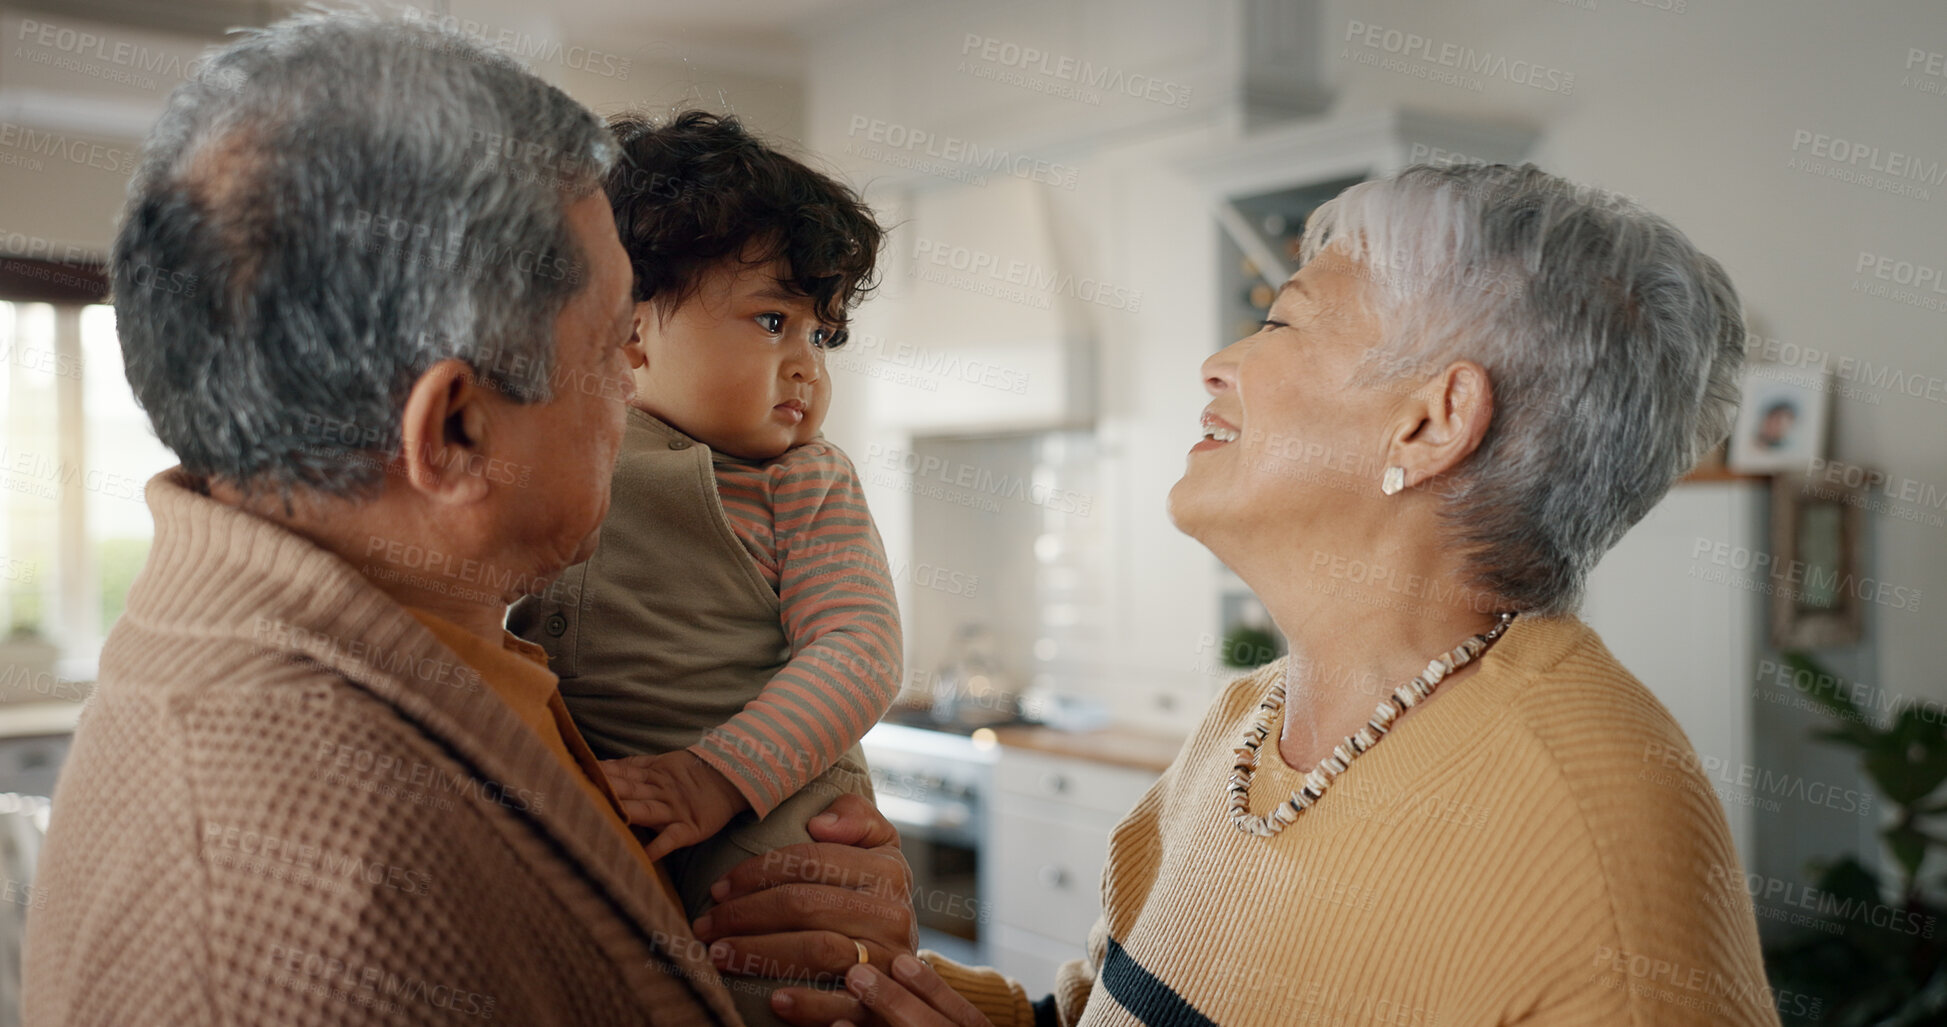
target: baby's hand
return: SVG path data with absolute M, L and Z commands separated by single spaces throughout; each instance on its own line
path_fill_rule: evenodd
M 645 848 L 652 862 L 678 849 L 701 842 L 720 831 L 736 814 L 750 807 L 747 800 L 723 774 L 685 749 L 654 756 L 638 756 L 602 761 L 601 766 L 630 823 L 656 830 L 656 836 Z

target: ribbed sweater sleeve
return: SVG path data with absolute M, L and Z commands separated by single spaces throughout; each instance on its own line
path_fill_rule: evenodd
M 1036 1027 L 1035 1007 L 1020 984 L 993 969 L 967 967 L 929 950 L 920 954 L 932 966 L 942 981 L 973 1005 L 996 1027 Z
M 1054 993 L 1038 1001 L 1031 1000 L 1022 986 L 995 969 L 966 967 L 929 950 L 921 954 L 946 984 L 981 1011 L 997 1027 L 1072 1027 L 1079 1022 L 1095 982 L 1108 939 L 1107 925 L 1100 917 L 1090 932 L 1086 957 L 1068 961 L 1058 970 Z
M 887 560 L 852 463 L 837 447 L 818 439 L 761 466 L 723 460 L 716 467 L 719 495 L 731 526 L 780 596 L 783 627 L 792 653 L 788 662 L 739 714 L 704 737 L 690 750 L 733 781 L 760 817 L 827 769 L 886 712 L 901 687 L 903 637 Z

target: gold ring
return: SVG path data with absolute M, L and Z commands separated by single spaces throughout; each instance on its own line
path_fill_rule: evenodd
M 853 939 L 857 948 L 858 958 L 858 964 L 865 964 L 869 962 L 869 954 L 867 949 L 863 942 Z

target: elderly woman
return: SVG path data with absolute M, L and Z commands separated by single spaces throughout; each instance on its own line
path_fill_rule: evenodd
M 160 438 L 182 461 L 148 483 L 155 543 L 101 654 L 99 681 L 58 787 L 25 943 L 26 1024 L 736 1024 L 732 999 L 660 871 L 646 856 L 561 700 L 543 654 L 502 629 L 507 602 L 589 555 L 605 510 L 630 387 L 631 272 L 600 187 L 614 144 L 592 113 L 488 47 L 428 28 L 347 15 L 298 17 L 233 43 L 172 96 L 133 181 L 111 268 L 128 378 Z M 912 950 L 902 860 L 861 822 L 857 798 L 789 866 L 816 864 L 832 883 L 791 885 L 819 902 L 795 914 L 761 890 L 732 908 L 747 947 L 813 973 Z
M 1204 361 L 1202 436 L 1169 500 L 1172 518 L 1250 584 L 1290 642 L 1293 655 L 1233 684 L 1212 706 L 1174 764 L 1115 831 L 1103 884 L 1104 916 L 1050 998 L 1037 1006 L 1005 979 L 940 961 L 852 972 L 854 992 L 896 1024 L 1101 1024 L 1775 1024 L 1752 913 L 1722 811 L 1677 723 L 1574 615 L 1591 567 L 1731 425 L 1742 336 L 1739 302 L 1722 268 L 1659 216 L 1523 166 L 1418 167 L 1346 190 L 1309 221 L 1301 269 L 1285 283 L 1260 330 Z

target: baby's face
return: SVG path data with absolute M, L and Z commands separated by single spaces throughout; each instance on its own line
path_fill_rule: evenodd
M 703 276 L 695 296 L 665 316 L 652 302 L 637 304 L 635 347 L 639 345 L 645 362 L 636 372 L 637 394 L 632 403 L 718 451 L 749 460 L 769 460 L 815 437 L 826 417 L 830 395 L 824 347 L 838 335 L 838 327 L 818 321 L 810 299 L 790 293 L 780 282 L 781 264 L 749 266 L 729 260 Z

